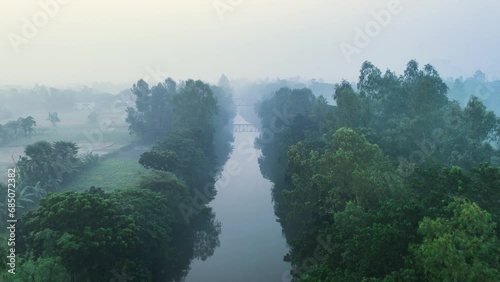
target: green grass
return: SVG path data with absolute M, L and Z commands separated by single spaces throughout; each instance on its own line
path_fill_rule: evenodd
M 118 189 L 127 188 L 133 186 L 139 179 L 141 174 L 145 172 L 145 169 L 139 164 L 137 159 L 121 158 L 117 158 L 115 159 L 110 159 L 102 160 L 95 166 L 79 173 L 72 181 L 63 187 L 63 191 L 81 191 L 88 190 L 91 186 L 100 187 L 109 192 Z

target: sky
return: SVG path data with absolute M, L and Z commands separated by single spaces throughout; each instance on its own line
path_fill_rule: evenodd
M 422 66 L 429 63 L 435 66 L 443 77 L 470 76 L 479 68 L 491 79 L 500 79 L 500 61 L 498 50 L 500 43 L 499 17 L 500 1 L 494 0 L 471 1 L 449 0 L 422 1 L 410 0 L 189 0 L 30 0 L 1 0 L 0 21 L 0 86 L 11 85 L 28 86 L 38 84 L 57 86 L 111 82 L 129 85 L 142 78 L 150 81 L 169 76 L 177 80 L 192 78 L 215 83 L 223 73 L 232 79 L 255 79 L 300 77 L 304 79 L 320 78 L 328 82 L 337 82 L 342 79 L 357 80 L 361 63 L 367 59 L 383 70 L 390 69 L 400 74 L 408 61 L 415 58 Z

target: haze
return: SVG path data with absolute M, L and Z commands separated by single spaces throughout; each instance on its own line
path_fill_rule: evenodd
M 479 68 L 492 79 L 500 78 L 499 62 L 496 48 L 500 42 L 500 31 L 493 25 L 497 20 L 500 3 L 492 0 L 475 2 L 447 0 L 430 2 L 401 0 L 402 12 L 392 17 L 390 24 L 382 29 L 379 35 L 371 39 L 370 44 L 348 62 L 339 48 L 341 42 L 352 44 L 356 27 L 363 28 L 373 18 L 371 13 L 386 9 L 389 1 L 347 1 L 251 0 L 235 1 L 231 11 L 224 12 L 222 17 L 217 13 L 212 0 L 169 1 L 149 0 L 139 2 L 127 0 L 117 1 L 71 0 L 61 8 L 35 36 L 19 46 L 19 52 L 15 52 L 9 39 L 10 33 L 21 34 L 23 16 L 31 20 L 35 12 L 42 11 L 38 1 L 4 1 L 0 16 L 1 51 L 0 85 L 32 86 L 37 83 L 52 86 L 83 85 L 98 82 L 110 82 L 128 85 L 148 75 L 147 68 L 156 69 L 176 79 L 196 78 L 215 83 L 223 72 L 231 78 L 260 79 L 282 77 L 322 78 L 335 83 L 341 79 L 356 80 L 362 61 L 369 60 L 383 69 L 388 68 L 400 72 L 410 59 L 433 64 L 443 77 L 469 75 Z

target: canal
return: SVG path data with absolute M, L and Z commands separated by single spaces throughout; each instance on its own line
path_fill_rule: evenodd
M 217 220 L 222 223 L 222 231 L 219 237 L 220 241 L 220 247 L 216 249 L 214 255 L 205 261 L 194 260 L 191 265 L 191 269 L 184 282 L 287 282 L 285 278 L 292 267 L 282 259 L 288 250 L 280 224 L 276 222 L 271 195 L 272 183 L 262 176 L 259 169 L 258 158 L 260 151 L 254 148 L 253 141 L 259 133 L 246 133 L 240 132 L 235 134 L 234 150 L 224 167 L 222 175 L 216 185 L 218 191 L 217 195 L 210 205 L 215 213 Z M 235 120 L 236 124 L 247 123 L 238 115 Z

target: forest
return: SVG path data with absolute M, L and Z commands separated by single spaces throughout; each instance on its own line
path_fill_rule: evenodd
M 290 267 L 281 278 L 281 282 L 366 281 L 500 281 L 500 119 L 497 115 L 500 86 L 478 70 L 471 78 L 443 79 L 432 65 L 421 66 L 411 59 L 401 75 L 389 70 L 383 72 L 368 60 L 362 64 L 357 82 L 340 81 L 336 85 L 317 80 L 307 81 L 278 79 L 245 83 L 222 76 L 217 85 L 194 79 L 176 81 L 171 78 L 151 85 L 142 79 L 116 95 L 90 89 L 68 90 L 40 86 L 24 91 L 10 90 L 2 98 L 5 103 L 14 102 L 14 95 L 24 95 L 34 102 L 21 112 L 6 112 L 0 127 L 0 149 L 22 145 L 23 154 L 9 156 L 15 164 L 6 183 L 0 183 L 1 191 L 10 191 L 9 184 L 15 185 L 15 201 L 6 193 L 0 193 L 0 214 L 3 219 L 16 211 L 15 238 L 9 232 L 12 223 L 2 221 L 0 256 L 2 260 L 0 281 L 106 282 L 111 281 L 185 281 L 198 262 L 210 261 L 221 246 L 222 225 L 212 203 L 223 190 L 220 182 L 231 183 L 226 170 L 237 176 L 245 173 L 231 157 L 244 151 L 235 139 L 236 118 L 242 118 L 260 131 L 253 138 L 261 175 L 271 182 L 272 207 L 289 252 L 275 253 Z M 261 232 L 258 226 L 250 225 L 244 232 Z M 231 186 L 255 185 L 233 181 Z
M 30 1 L 3 1 L 0 11 L 0 167 L 0 282 L 500 282 L 500 40 L 500 1 L 339 0 L 296 1 L 282 0 L 156 0 L 134 1 L 112 0 L 38 0 Z
M 208 205 L 216 193 L 214 186 L 216 178 L 232 149 L 232 122 L 235 112 L 230 90 L 195 80 L 182 81 L 179 85 L 170 78 L 151 87 L 142 78 L 130 89 L 136 98 L 135 106 L 126 108 L 126 118 L 130 134 L 137 136 L 136 143 L 146 145 L 150 148 L 134 161 L 144 168 L 141 175 L 116 191 L 97 182 L 83 191 L 74 191 L 68 188 L 77 175 L 85 172 L 105 160 L 95 153 L 80 154 L 77 143 L 66 141 L 37 141 L 25 147 L 23 156 L 16 161 L 15 176 L 9 184 L 16 183 L 16 202 L 7 199 L 7 192 L 0 195 L 2 218 L 8 218 L 9 208 L 14 207 L 18 218 L 15 239 L 0 246 L 2 272 L 1 281 L 130 281 L 178 281 L 189 269 L 190 262 L 195 258 L 204 260 L 211 255 L 219 244 L 220 225 Z M 26 129 L 24 120 L 30 120 L 30 128 L 37 125 L 32 116 L 18 121 L 25 135 L 29 135 L 30 130 Z M 9 267 L 11 253 L 14 248 L 17 267 Z M 7 191 L 7 184 L 0 184 L 3 191 Z M 53 122 L 58 114 L 50 113 Z M 2 221 L 2 230 L 6 230 L 6 222 Z M 10 234 L 2 234 L 4 242 Z M 105 176 L 116 180 L 114 174 Z M 199 114 L 193 115 L 193 106 Z M 10 129 L 12 121 L 5 126 Z
M 255 109 L 261 122 L 262 130 L 256 144 L 262 151 L 259 163 L 262 174 L 273 183 L 272 192 L 275 210 L 291 250 L 284 258 L 294 266 L 290 276 L 296 281 L 305 282 L 334 281 L 499 281 L 500 273 L 500 204 L 500 119 L 473 93 L 482 78 L 479 71 L 471 80 L 456 79 L 452 84 L 452 94 L 462 100 L 468 92 L 468 102 L 456 101 L 449 96 L 450 88 L 432 65 L 421 66 L 413 60 L 407 64 L 403 74 L 399 75 L 389 70 L 383 72 L 368 61 L 362 64 L 357 83 L 341 82 L 335 85 L 332 105 L 324 96 L 316 96 L 311 89 L 282 87 L 256 104 Z

